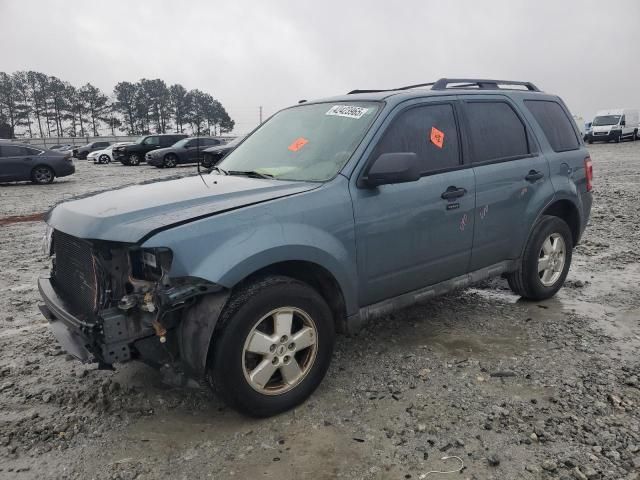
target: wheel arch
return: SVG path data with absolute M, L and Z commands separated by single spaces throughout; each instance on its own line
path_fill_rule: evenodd
M 344 293 L 340 284 L 332 272 L 317 263 L 306 260 L 286 260 L 265 266 L 249 274 L 232 287 L 232 291 L 242 285 L 270 275 L 281 275 L 293 278 L 307 284 L 313 288 L 323 297 L 333 314 L 336 330 L 343 333 L 347 316 L 347 312 Z
M 544 209 L 539 216 L 538 219 L 544 215 L 554 216 L 559 218 L 566 222 L 572 234 L 573 247 L 575 247 L 580 239 L 581 225 L 580 214 L 577 206 L 573 201 L 566 199 L 556 199 Z

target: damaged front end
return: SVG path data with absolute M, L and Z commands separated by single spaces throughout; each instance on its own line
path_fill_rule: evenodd
M 44 303 L 40 308 L 51 324 L 52 330 L 65 350 L 83 361 L 96 361 L 104 368 L 111 368 L 112 364 L 137 359 L 154 365 L 175 364 L 184 356 L 180 345 L 182 314 L 200 295 L 223 291 L 222 287 L 202 279 L 189 277 L 171 278 L 169 274 L 173 258 L 172 252 L 166 248 L 143 248 L 135 244 L 80 239 L 56 230 L 47 233 L 45 249 L 52 258 L 51 274 L 40 278 L 38 284 Z

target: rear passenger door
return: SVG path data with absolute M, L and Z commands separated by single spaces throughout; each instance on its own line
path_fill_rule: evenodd
M 470 269 L 474 271 L 502 261 L 519 257 L 530 229 L 545 199 L 553 195 L 547 159 L 541 154 L 530 127 L 514 103 L 505 96 L 474 96 L 463 101 L 472 166 L 476 180 L 476 199 L 474 237 Z
M 0 145 L 0 179 L 5 181 L 28 180 L 30 176 L 30 172 L 34 165 L 33 157 L 25 147 L 17 145 L 5 145 Z
M 461 143 L 455 101 L 426 102 L 422 100 L 409 106 L 398 108 L 383 125 L 383 132 L 375 144 L 366 154 L 368 163 L 385 153 L 414 152 L 423 164 L 421 179 L 414 182 L 381 186 L 377 188 L 352 188 L 352 197 L 355 223 L 360 304 L 364 306 L 467 273 L 472 244 L 473 214 L 475 200 L 473 170 L 463 168 Z

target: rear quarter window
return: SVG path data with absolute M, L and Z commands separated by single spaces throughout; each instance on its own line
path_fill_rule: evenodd
M 562 106 L 556 102 L 543 100 L 524 100 L 525 105 L 532 114 L 543 131 L 552 148 L 556 152 L 560 152 L 574 150 L 578 149 L 580 145 L 571 121 Z
M 473 162 L 477 163 L 522 157 L 530 154 L 529 144 L 526 127 L 510 105 L 503 101 L 470 101 L 465 103 L 465 109 L 469 127 L 470 138 L 473 155 Z

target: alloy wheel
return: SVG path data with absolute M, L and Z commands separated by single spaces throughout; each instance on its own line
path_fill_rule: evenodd
M 259 319 L 251 330 L 245 342 L 242 354 L 242 363 L 245 379 L 254 390 L 266 395 L 277 395 L 285 393 L 300 384 L 312 368 L 318 351 L 318 334 L 316 325 L 310 315 L 298 308 L 288 306 L 275 309 Z
M 557 233 L 553 233 L 545 239 L 539 252 L 538 271 L 541 283 L 546 287 L 554 285 L 562 274 L 566 260 L 566 245 L 561 235 Z

